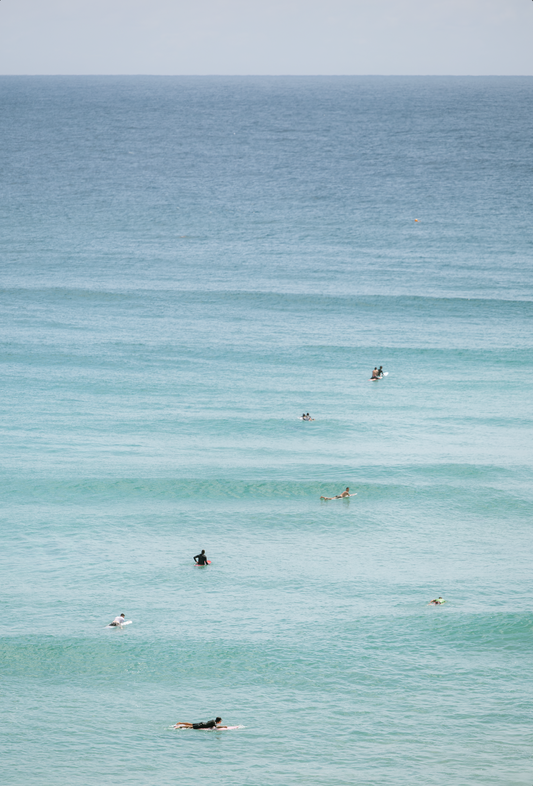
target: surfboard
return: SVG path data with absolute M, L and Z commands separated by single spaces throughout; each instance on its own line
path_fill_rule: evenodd
M 370 381 L 378 381 L 383 378 L 387 376 L 388 376 L 389 372 L 383 372 L 382 376 L 378 377 L 373 377 L 368 380 Z
M 125 621 L 119 625 L 112 625 L 110 624 L 104 627 L 108 628 L 119 628 L 123 627 L 132 623 L 132 620 L 128 620 L 130 621 Z
M 206 564 L 203 564 L 195 563 L 195 566 L 198 567 L 205 567 L 206 565 Z M 211 564 L 211 561 L 209 560 L 207 560 L 207 566 Z

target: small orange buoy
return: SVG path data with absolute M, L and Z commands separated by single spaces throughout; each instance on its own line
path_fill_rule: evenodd
M 414 219 L 416 223 L 417 221 L 418 223 L 418 219 Z

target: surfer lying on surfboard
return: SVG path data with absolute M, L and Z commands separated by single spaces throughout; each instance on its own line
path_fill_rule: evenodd
M 122 625 L 125 621 L 125 615 L 123 612 L 121 615 L 116 617 L 109 625 L 109 627 L 122 627 Z
M 430 601 L 428 605 L 441 605 L 445 603 L 446 602 L 440 595 L 439 598 L 434 599 Z
M 174 728 L 188 728 L 199 729 L 228 728 L 221 725 L 222 721 L 221 717 L 217 717 L 216 719 L 205 722 L 196 723 L 178 722 L 175 724 Z
M 333 497 L 329 497 L 321 496 L 320 499 L 326 500 L 330 500 L 344 498 L 350 497 L 356 495 L 354 494 L 350 494 L 349 487 L 347 487 L 345 491 L 340 494 Z

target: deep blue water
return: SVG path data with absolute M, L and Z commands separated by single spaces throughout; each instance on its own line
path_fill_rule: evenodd
M 197 784 L 200 771 L 223 786 L 384 786 L 531 785 L 533 628 L 531 566 L 533 319 L 531 191 L 533 171 L 533 78 L 4 78 L 0 81 L 0 236 L 1 486 L 0 690 L 4 706 L 0 730 L 2 781 L 10 786 L 89 786 Z M 201 721 L 218 715 L 241 730 L 222 732 L 177 732 L 169 727 L 178 720 Z M 134 623 L 122 631 L 103 627 L 123 610 Z M 319 501 L 347 487 L 358 494 L 349 500 Z M 204 547 L 213 564 L 195 569 L 192 558 Z M 390 374 L 377 384 L 368 381 L 375 364 Z M 448 601 L 438 609 L 426 604 L 440 594 Z M 315 422 L 297 419 L 309 410 Z

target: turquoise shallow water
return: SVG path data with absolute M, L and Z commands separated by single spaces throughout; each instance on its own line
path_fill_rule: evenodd
M 531 229 L 527 197 L 531 187 L 531 79 L 174 79 L 2 78 L 0 83 L 3 111 L 0 313 L 2 538 L 0 771 L 9 786 L 41 784 L 193 784 L 206 774 L 224 786 L 367 785 L 531 784 L 531 664 L 533 635 L 531 559 L 532 322 Z M 201 720 L 217 716 L 246 728 L 230 732 L 176 732 L 169 727 L 178 720 Z M 134 624 L 120 632 L 103 627 L 122 610 Z M 195 569 L 191 557 L 204 547 L 213 564 Z M 367 381 L 376 363 L 391 373 L 377 384 Z M 357 497 L 321 503 L 348 485 Z M 440 593 L 449 601 L 440 609 L 425 604 Z M 316 417 L 311 424 L 297 419 L 304 410 Z

